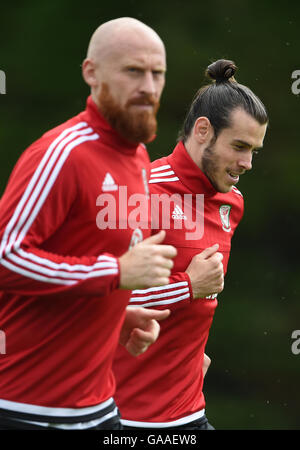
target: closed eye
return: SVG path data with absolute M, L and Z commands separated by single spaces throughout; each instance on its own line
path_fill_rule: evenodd
M 240 151 L 249 151 L 249 147 L 247 147 L 243 145 L 239 145 L 235 144 L 234 147 L 235 150 Z M 259 150 L 256 148 L 255 148 L 251 150 L 252 154 L 256 155 L 259 154 Z
M 238 150 L 239 151 L 247 150 L 249 149 L 242 145 L 234 145 L 234 149 Z

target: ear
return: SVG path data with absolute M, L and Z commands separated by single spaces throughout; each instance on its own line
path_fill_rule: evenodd
M 98 85 L 97 76 L 96 78 L 95 69 L 95 64 L 93 60 L 89 59 L 85 59 L 83 62 L 82 67 L 82 74 L 83 78 L 87 84 L 91 87 L 94 87 Z
M 194 124 L 193 133 L 195 139 L 199 144 L 203 144 L 209 141 L 210 141 L 214 134 L 213 128 L 208 118 L 204 116 L 200 116 L 202 117 L 198 117 Z

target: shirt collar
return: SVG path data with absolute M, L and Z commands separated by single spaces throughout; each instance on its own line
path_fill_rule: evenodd
M 80 115 L 81 120 L 87 121 L 92 127 L 100 136 L 100 139 L 102 143 L 115 148 L 116 150 L 131 154 L 135 153 L 140 144 L 131 143 L 126 140 L 115 130 L 112 127 L 103 116 L 97 106 L 93 100 L 91 96 L 88 96 L 86 103 L 86 108 Z
M 188 153 L 182 141 L 180 141 L 175 148 L 171 155 L 167 157 L 168 162 L 172 167 L 176 174 L 180 179 L 180 180 L 191 192 L 196 193 L 203 193 L 207 195 L 215 195 L 217 192 L 207 177 L 198 166 L 197 166 Z

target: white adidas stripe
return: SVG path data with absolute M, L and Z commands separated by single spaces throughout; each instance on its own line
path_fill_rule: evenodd
M 159 167 L 153 168 L 151 169 L 151 173 L 157 172 L 171 168 L 171 166 L 169 165 L 164 165 Z
M 87 122 L 80 122 L 75 126 L 65 130 L 55 139 L 46 152 L 35 172 L 28 185 L 20 201 L 17 206 L 15 211 L 5 230 L 1 244 L 0 249 L 0 259 L 6 246 L 9 235 L 19 216 L 25 203 L 29 197 L 49 157 L 53 149 L 68 133 L 72 131 L 77 130 L 87 125 Z
M 162 305 L 166 305 L 176 303 L 190 297 L 190 294 L 188 293 L 179 297 L 174 298 L 174 299 L 158 301 L 146 303 L 144 303 L 136 305 L 129 305 L 129 307 L 148 307 Z
M 141 290 L 136 290 L 132 291 L 132 296 L 129 302 L 129 306 L 132 307 L 147 307 L 172 304 L 181 301 L 190 297 L 189 289 L 187 280 L 182 282 L 172 283 L 171 284 L 157 287 L 152 287 L 147 289 Z M 145 295 L 141 297 L 134 297 L 139 294 Z M 148 295 L 145 294 L 153 293 L 154 294 Z M 170 299 L 166 297 L 174 297 Z M 138 304 L 130 304 L 134 302 Z M 162 291 L 169 291 L 167 292 L 160 292 Z M 153 300 L 155 301 L 148 301 Z
M 243 195 L 234 185 L 232 188 L 232 192 L 233 191 L 237 194 L 243 197 Z
M 92 267 L 96 268 L 105 267 L 118 267 L 115 259 L 111 257 L 105 256 L 100 256 L 98 259 L 99 263 L 96 263 L 92 266 L 86 266 L 81 264 L 77 264 L 71 265 L 65 262 L 61 263 L 56 263 L 47 259 L 43 258 L 31 253 L 25 251 L 21 249 L 17 249 L 16 253 L 23 258 L 28 259 L 37 263 L 41 265 L 46 265 L 51 268 L 57 270 L 61 269 L 66 270 L 70 272 L 80 271 L 81 272 L 86 272 L 90 271 Z M 110 264 L 110 266 L 103 266 L 103 264 Z
M 39 275 L 36 273 L 27 270 L 10 263 L 4 259 L 1 259 L 1 264 L 5 267 L 14 272 L 24 276 L 28 278 L 35 279 L 35 280 L 49 283 L 67 285 L 72 285 L 76 283 L 76 281 L 75 280 L 71 281 L 63 280 L 61 279 L 51 278 Z
M 6 228 L 0 248 L 0 259 L 4 252 L 13 263 L 2 259 L 1 263 L 6 267 L 16 272 L 37 280 L 60 284 L 74 284 L 78 278 L 80 279 L 119 273 L 118 271 L 116 259 L 104 256 L 101 263 L 101 257 L 97 258 L 99 262 L 91 266 L 77 265 L 73 266 L 65 263 L 58 264 L 45 258 L 40 258 L 19 248 L 21 243 L 40 210 L 56 179 L 63 165 L 73 148 L 85 141 L 94 140 L 99 138 L 98 133 L 88 134 L 93 132 L 92 128 L 82 128 L 87 125 L 84 121 L 75 126 L 63 131 L 53 142 L 47 150 L 24 193 L 11 219 Z M 12 248 L 17 251 L 18 255 L 10 253 Z M 75 272 L 79 267 L 84 273 Z M 39 264 L 42 264 L 49 267 L 43 267 Z M 35 203 L 34 210 L 31 209 Z M 71 272 L 65 272 L 65 269 Z M 63 280 L 64 277 L 69 279 Z
M 179 179 L 176 175 L 171 166 L 169 165 L 165 165 L 151 169 L 149 184 L 163 182 L 178 181 Z
M 55 166 L 54 167 L 51 175 L 45 186 L 43 185 L 51 169 L 54 164 L 54 161 L 50 161 L 51 166 L 49 171 L 47 166 L 43 178 L 36 188 L 36 190 L 24 210 L 19 222 L 19 226 L 16 229 L 13 235 L 17 235 L 18 231 L 23 224 L 23 229 L 19 232 L 19 236 L 14 245 L 15 247 L 19 247 L 20 244 L 23 240 L 28 230 L 32 224 L 46 199 L 62 167 L 69 154 L 73 148 L 82 143 L 89 140 L 94 140 L 100 137 L 96 134 L 93 135 L 83 136 L 71 142 L 63 151 Z M 32 211 L 31 209 L 39 195 L 39 199 Z M 74 135 L 81 134 L 78 132 L 74 133 Z M 27 215 L 27 221 L 25 224 L 26 217 Z M 9 250 L 9 244 L 8 247 Z
M 26 268 L 33 271 L 38 272 L 41 274 L 50 276 L 51 277 L 56 277 L 78 279 L 83 279 L 89 276 L 91 274 L 77 272 L 73 271 L 70 274 L 70 271 L 65 271 L 61 269 L 63 268 L 51 269 L 47 268 L 33 262 L 26 261 Z M 87 272 L 95 271 L 97 274 L 96 269 L 109 268 L 118 268 L 117 263 L 107 262 L 99 263 L 94 265 L 87 267 Z M 15 263 L 20 266 L 25 266 L 24 260 L 15 254 L 13 253 L 8 255 L 8 259 L 9 259 Z
M 141 297 L 132 297 L 130 298 L 130 302 L 141 302 L 154 299 L 163 298 L 174 296 L 180 294 L 186 293 L 190 290 L 189 289 L 188 287 L 185 288 L 159 294 L 155 294 L 147 296 Z
M 163 172 L 155 173 L 150 175 L 150 178 L 158 178 L 164 176 L 174 175 L 175 174 L 173 170 L 165 172 Z
M 156 291 L 172 289 L 183 286 L 188 286 L 188 282 L 186 281 L 181 281 L 183 282 L 171 283 L 170 284 L 156 287 L 146 288 L 148 289 L 134 290 L 132 291 L 132 295 L 135 294 L 145 294 L 150 292 L 154 292 Z
M 154 183 L 165 182 L 178 181 L 179 179 L 176 175 L 175 177 L 167 178 L 169 177 L 163 178 L 151 179 L 149 180 L 149 184 Z

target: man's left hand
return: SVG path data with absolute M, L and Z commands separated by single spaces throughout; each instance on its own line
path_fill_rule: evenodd
M 170 314 L 170 310 L 157 310 L 140 307 L 136 308 L 127 307 L 126 311 L 126 315 L 120 335 L 119 343 L 124 346 L 131 355 L 138 356 L 146 351 L 150 345 L 156 341 L 159 335 L 160 329 L 159 321 L 166 319 Z

